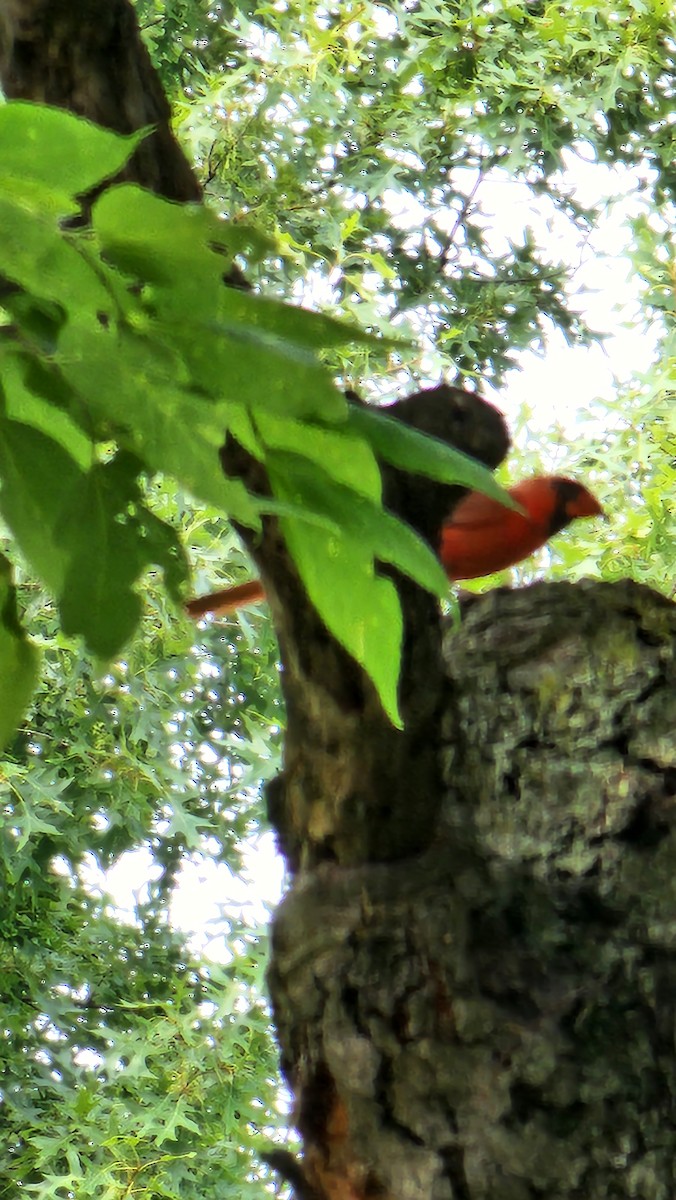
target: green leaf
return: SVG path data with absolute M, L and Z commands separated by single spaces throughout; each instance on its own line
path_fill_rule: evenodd
M 313 351 L 324 350 L 331 347 L 358 344 L 382 347 L 383 341 L 353 325 L 319 313 L 236 289 L 227 288 L 220 297 L 219 318 L 224 327 L 247 328 L 256 334 L 304 349 Z
M 131 277 L 156 286 L 161 297 L 164 289 L 177 289 L 178 297 L 190 296 L 199 313 L 214 315 L 218 291 L 223 288 L 223 275 L 227 265 L 222 255 L 211 249 L 209 241 L 215 238 L 218 222 L 214 214 L 199 204 L 179 205 L 149 192 L 134 184 L 125 184 L 107 190 L 95 203 L 92 213 L 92 223 L 105 259 Z
M 375 338 L 329 317 L 223 286 L 224 258 L 212 248 L 226 243 L 229 229 L 201 206 L 177 206 L 130 185 L 109 190 L 96 204 L 92 218 L 106 258 L 151 285 L 145 297 L 154 319 L 151 332 L 182 356 L 194 383 L 213 396 L 301 417 L 315 416 L 326 422 L 345 420 L 346 402 L 316 358 L 316 350 L 353 341 L 374 344 Z
M 417 535 L 411 527 L 366 497 L 336 482 L 315 463 L 311 464 L 294 454 L 275 452 L 268 454 L 266 461 L 275 494 L 294 501 L 308 511 L 330 519 L 343 537 L 348 535 L 376 561 L 391 564 L 434 594 L 444 598 L 448 591 L 448 581 L 440 562 L 427 543 Z
M 43 204 L 48 197 L 52 209 L 60 215 L 70 214 L 80 207 L 72 198 L 89 190 L 101 181 L 118 173 L 148 131 L 140 131 L 127 136 L 119 135 L 58 108 L 21 101 L 11 101 L 0 108 L 0 142 L 2 149 L 0 160 L 0 188 L 6 192 L 16 190 L 16 198 L 30 196 L 33 185 L 45 185 L 37 191 Z
M 100 278 L 76 249 L 76 239 L 67 239 L 58 227 L 55 219 L 46 213 L 43 205 L 39 204 L 27 211 L 27 205 L 0 195 L 0 223 L 3 233 L 0 243 L 0 273 L 35 297 L 51 302 L 62 310 L 77 314 L 80 325 L 95 329 L 112 319 L 113 297 L 102 284 Z M 11 303 L 11 296 L 4 303 Z
M 38 430 L 54 441 L 73 458 L 80 469 L 85 470 L 91 465 L 94 454 L 94 445 L 82 430 L 60 406 L 61 397 L 58 393 L 58 378 L 40 369 L 39 364 L 29 358 L 11 352 L 0 356 L 0 382 L 4 391 L 6 412 L 10 419 Z M 36 394 L 28 384 L 29 377 L 34 385 L 39 385 L 46 395 Z
M 22 551 L 38 575 L 52 591 L 58 594 L 62 587 L 67 566 L 67 553 L 57 531 L 61 513 L 74 496 L 80 496 L 85 476 L 75 459 L 57 442 L 40 431 L 26 424 L 0 417 L 0 511 L 15 536 Z M 86 524 L 87 509 L 80 512 L 80 519 Z
M 377 502 L 380 498 L 382 487 L 379 467 L 368 441 L 345 425 L 329 426 L 282 417 L 268 411 L 256 411 L 254 419 L 255 429 L 267 452 L 282 452 L 295 454 L 317 464 L 336 481 Z
M 131 455 L 121 451 L 108 463 L 95 465 L 85 478 L 59 523 L 57 533 L 68 551 L 68 568 L 58 597 L 64 632 L 84 636 L 88 649 L 107 660 L 121 650 L 136 629 L 142 608 L 140 597 L 131 589 L 145 568 L 156 564 L 162 566 L 171 591 L 176 598 L 188 572 L 176 534 L 140 504 L 138 485 L 139 462 Z
M 305 522 L 282 520 L 284 536 L 302 578 L 309 597 L 330 631 L 372 679 L 387 715 L 396 727 L 401 727 L 397 690 L 402 639 L 402 617 L 398 594 L 391 581 L 378 576 L 370 549 L 352 532 L 333 535 Z
M 175 204 L 134 184 L 122 184 L 106 190 L 93 206 L 92 223 L 105 257 L 123 271 L 147 282 L 173 287 L 180 281 L 181 289 L 191 289 L 202 311 L 213 311 L 209 302 L 236 254 L 253 246 L 257 254 L 274 247 L 274 242 L 252 226 L 225 221 L 203 204 Z
M 62 356 L 59 363 L 63 376 L 98 419 L 107 422 L 107 432 L 122 440 L 143 460 L 149 470 L 164 472 L 186 487 L 193 495 L 219 508 L 241 523 L 256 528 L 259 522 L 256 505 L 240 481 L 229 479 L 223 474 L 218 452 L 224 440 L 230 408 L 224 404 L 216 405 L 176 385 L 175 376 L 181 372 L 181 366 L 172 355 L 159 346 L 128 331 L 85 333 L 74 330 L 62 339 Z
M 131 588 L 148 565 L 162 566 L 170 592 L 177 600 L 188 570 L 175 532 L 142 505 L 138 488 L 139 460 L 122 451 L 106 464 L 95 464 L 85 473 L 61 445 L 33 427 L 6 419 L 0 420 L 0 510 L 25 555 L 44 582 L 58 596 L 65 633 L 83 635 L 91 651 L 107 659 L 119 651 L 132 634 L 140 617 L 141 601 Z
M 4 748 L 14 733 L 30 701 L 37 679 L 39 660 L 38 650 L 27 638 L 18 621 L 16 606 L 16 596 L 11 577 L 11 567 L 4 555 L 0 555 L 0 751 Z
M 165 1142 L 177 1140 L 181 1130 L 186 1129 L 190 1134 L 201 1135 L 201 1128 L 189 1114 L 190 1106 L 185 1097 L 175 1100 L 169 1096 L 165 1103 L 161 1105 L 161 1122 L 157 1123 L 159 1128 L 155 1136 L 155 1144 L 160 1148 Z
M 342 422 L 345 418 L 346 400 L 334 385 L 327 371 L 304 346 L 283 340 L 261 328 L 254 327 L 244 321 L 239 325 L 218 320 L 194 321 L 184 315 L 180 321 L 165 325 L 171 343 L 181 351 L 195 385 L 217 399 L 223 399 L 304 419 L 313 419 L 328 422 Z
M 379 458 L 411 473 L 421 474 L 447 484 L 457 484 L 483 493 L 512 509 L 519 509 L 508 492 L 499 485 L 490 470 L 474 459 L 444 442 L 421 432 L 376 410 L 351 406 L 347 424 L 370 442 Z
M 395 586 L 377 574 L 377 562 L 387 562 L 413 578 L 436 595 L 445 596 L 449 588 L 443 568 L 429 547 L 405 524 L 362 495 L 337 482 L 315 465 L 291 453 L 269 452 L 266 462 L 275 495 L 304 506 L 308 511 L 324 515 L 335 523 L 336 533 L 311 526 L 306 522 L 282 518 L 281 524 L 287 544 L 298 567 L 309 596 L 328 628 L 373 680 L 389 718 L 400 726 L 397 692 L 403 619 Z

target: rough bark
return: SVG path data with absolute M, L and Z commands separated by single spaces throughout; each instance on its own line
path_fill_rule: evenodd
M 398 1200 L 532 1200 L 605 1200 L 609 1197 L 672 1200 L 676 1186 L 676 906 L 676 609 L 669 601 L 637 585 L 585 583 L 500 591 L 471 604 L 460 629 L 447 631 L 443 806 L 436 838 L 426 853 L 393 863 L 347 869 L 326 865 L 300 875 L 275 918 L 272 990 L 284 1066 L 296 1096 L 311 1195 L 339 1197 L 397 1196 Z

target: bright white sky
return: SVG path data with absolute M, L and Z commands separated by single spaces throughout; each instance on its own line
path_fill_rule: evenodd
M 515 237 L 526 224 L 534 229 L 538 243 L 550 246 L 552 259 L 572 262 L 576 267 L 573 283 L 580 307 L 594 328 L 612 332 L 604 348 L 570 349 L 561 335 L 551 335 L 545 356 L 523 355 L 521 372 L 515 372 L 506 388 L 494 399 L 512 420 L 524 403 L 534 412 L 529 434 L 537 436 L 559 426 L 573 436 L 579 416 L 597 396 L 611 396 L 617 380 L 626 380 L 646 370 L 654 356 L 654 339 L 636 327 L 638 290 L 623 252 L 628 240 L 626 221 L 639 213 L 645 203 L 636 173 L 618 168 L 607 168 L 570 156 L 570 176 L 578 200 L 586 204 L 605 196 L 610 198 L 604 218 L 583 247 L 576 243 L 569 224 L 543 201 L 536 206 L 527 189 L 499 177 L 484 187 L 482 207 L 498 242 L 507 235 Z M 278 901 L 283 885 L 282 861 L 275 855 L 273 835 L 262 835 L 246 850 L 244 878 L 235 877 L 226 867 L 204 860 L 187 863 L 170 912 L 174 926 L 189 935 L 195 948 L 216 959 L 222 958 L 222 917 L 237 918 L 254 927 L 265 924 L 269 909 Z M 136 852 L 124 856 L 107 877 L 107 887 L 124 915 L 132 919 L 136 903 L 143 898 L 151 866 L 150 856 Z
M 610 334 L 603 347 L 569 348 L 561 334 L 551 335 L 545 357 L 524 356 L 522 373 L 514 375 L 501 399 L 504 410 L 509 413 L 511 403 L 516 409 L 524 402 L 542 414 L 545 431 L 556 421 L 573 433 L 579 416 L 597 396 L 610 397 L 616 389 L 618 380 L 624 382 L 647 370 L 655 354 L 655 337 L 648 335 L 639 320 L 638 286 L 625 252 L 630 237 L 627 223 L 648 208 L 647 192 L 639 192 L 640 175 L 635 171 L 598 165 L 569 155 L 570 177 L 574 182 L 576 199 L 585 205 L 609 197 L 605 214 L 585 245 L 577 248 L 561 218 L 552 225 L 548 238 L 552 257 L 578 265 L 573 277 L 573 286 L 578 295 L 579 307 L 593 328 Z M 499 186 L 494 190 L 496 214 L 502 207 Z

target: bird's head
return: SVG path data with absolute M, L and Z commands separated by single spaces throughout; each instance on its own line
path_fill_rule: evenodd
M 550 485 L 555 495 L 555 504 L 552 525 L 552 533 L 557 532 L 562 529 L 575 519 L 599 516 L 605 516 L 602 506 L 586 486 L 574 480 L 564 477 L 553 476 L 550 480 Z

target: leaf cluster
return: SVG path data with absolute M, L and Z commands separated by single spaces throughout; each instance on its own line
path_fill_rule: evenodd
M 47 876 L 11 886 L 3 870 L 3 910 L 0 945 L 3 986 L 1 1004 L 3 1035 L 0 1053 L 3 1081 L 0 1194 L 97 1197 L 202 1195 L 205 1178 L 216 1196 L 253 1172 L 252 1148 L 256 1135 L 277 1125 L 275 1063 L 266 1012 L 259 997 L 265 945 L 249 934 L 239 935 L 240 950 L 228 968 L 198 966 L 163 922 L 141 908 L 134 926 L 109 916 L 101 899 L 89 898 L 71 881 Z M 252 1195 L 266 1193 L 251 1181 Z
M 591 335 L 572 296 L 570 264 L 559 261 L 545 237 L 510 210 L 509 197 L 521 186 L 535 211 L 545 203 L 585 237 L 598 213 L 578 200 L 563 169 L 577 151 L 600 161 L 650 164 L 657 204 L 673 196 L 675 182 L 669 120 L 675 51 L 669 5 L 620 3 L 605 11 L 592 4 L 509 3 L 490 5 L 439 0 L 385 6 L 360 0 L 323 6 L 301 0 L 282 5 L 137 1 L 138 14 L 179 115 L 179 128 L 216 203 L 236 220 L 252 218 L 279 241 L 279 258 L 263 262 L 252 272 L 270 292 L 313 289 L 367 330 L 391 321 L 395 328 L 426 337 L 424 358 L 418 346 L 400 347 L 385 365 L 367 344 L 335 357 L 348 381 L 357 382 L 369 369 L 423 373 L 442 369 L 500 382 L 523 348 L 542 346 L 549 326 L 557 325 L 572 342 L 586 342 Z M 489 217 L 491 189 L 498 182 L 509 208 Z M 155 31 L 160 10 L 170 19 L 174 40 L 158 42 Z
M 357 425 L 318 355 L 320 350 L 367 337 L 329 318 L 224 286 L 222 277 L 241 246 L 261 250 L 260 238 L 240 225 L 225 224 L 203 206 L 176 206 L 130 184 L 109 189 L 93 204 L 90 230 L 63 227 L 78 214 L 77 196 L 117 173 L 138 140 L 95 128 L 66 113 L 19 103 L 0 108 L 0 131 L 5 149 L 0 170 L 0 212 L 7 235 L 0 248 L 7 322 L 0 330 L 0 512 L 30 567 L 57 598 L 64 633 L 83 636 L 90 651 L 107 660 L 120 651 L 138 624 L 142 605 L 137 585 L 149 568 L 161 567 L 169 594 L 178 602 L 188 570 L 176 531 L 145 502 L 144 480 L 161 472 L 203 502 L 218 508 L 238 523 L 257 529 L 263 512 L 276 512 L 309 594 L 330 630 L 371 674 L 391 717 L 396 720 L 401 619 L 395 587 L 377 574 L 377 563 L 389 562 L 441 596 L 446 588 L 443 571 L 429 548 L 382 508 L 380 470 L 369 439 L 371 426 Z M 225 478 L 217 453 L 226 436 L 234 437 L 263 467 L 273 495 L 252 496 L 240 480 Z M 448 448 L 429 470 L 447 481 L 462 481 L 497 492 L 489 473 Z M 23 692 L 35 673 L 9 612 L 7 661 L 16 674 L 25 660 Z M 427 443 L 423 436 L 395 425 L 387 443 L 397 442 L 397 458 Z
M 0 893 L 3 897 L 0 924 L 0 1071 L 2 1078 L 0 1196 L 31 1188 L 36 1195 L 165 1196 L 220 1194 L 248 1177 L 252 1195 L 265 1194 L 253 1151 L 266 1144 L 279 1122 L 279 1086 L 267 1011 L 261 999 L 266 943 L 261 934 L 224 912 L 213 931 L 224 966 L 200 960 L 166 922 L 183 863 L 210 858 L 237 872 L 242 846 L 263 821 L 258 781 L 277 767 L 281 717 L 276 681 L 276 651 L 268 626 L 259 618 L 247 644 L 246 629 L 204 630 L 197 639 L 172 617 L 160 579 L 150 578 L 146 587 L 148 612 L 132 649 L 100 675 L 77 642 L 62 637 L 56 612 L 36 585 L 22 584 L 29 632 L 42 649 L 42 664 L 32 717 L 23 724 L 0 765 Z M 207 570 L 214 551 L 216 518 L 182 505 L 183 536 Z M 101 888 L 110 867 L 147 876 L 131 914 L 121 914 Z M 156 487 L 151 500 L 161 516 L 178 506 L 176 492 Z

